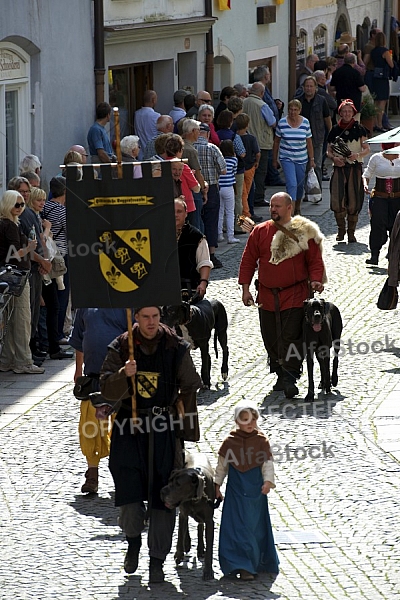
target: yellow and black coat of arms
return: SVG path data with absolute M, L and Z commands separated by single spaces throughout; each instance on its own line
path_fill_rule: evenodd
M 138 289 L 146 280 L 150 276 L 151 266 L 151 235 L 149 229 L 132 229 L 128 230 L 118 230 L 114 231 L 108 230 L 100 232 L 98 238 L 102 245 L 99 254 L 99 258 L 100 268 L 103 276 L 111 287 L 120 292 L 131 292 Z
M 152 398 L 156 393 L 158 388 L 158 384 L 160 373 L 150 372 L 144 372 L 138 371 L 136 377 L 137 389 L 137 393 L 142 397 L 146 399 Z

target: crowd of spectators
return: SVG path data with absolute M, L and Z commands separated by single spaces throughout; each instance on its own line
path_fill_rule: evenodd
M 320 184 L 331 177 L 324 165 L 328 138 L 334 124 L 338 133 L 346 126 L 336 107 L 344 100 L 352 101 L 355 110 L 354 121 L 360 121 L 363 94 L 369 91 L 375 95 L 377 118 L 375 129 L 382 132 L 391 126 L 385 118 L 390 72 L 394 65 L 392 53 L 387 47 L 384 33 L 375 28 L 363 53 L 353 49 L 354 39 L 346 33 L 341 34 L 334 56 L 321 60 L 311 53 L 297 72 L 296 100 L 289 103 L 292 113 L 285 116 L 283 101 L 272 97 L 270 89 L 271 75 L 267 66 L 257 67 L 252 74 L 252 83 L 224 87 L 220 92 L 218 104 L 214 110 L 211 92 L 202 89 L 195 95 L 183 89 L 176 90 L 171 101 L 172 107 L 169 115 L 156 112 L 157 94 L 154 90 L 146 90 L 141 108 L 136 111 L 132 128 L 135 134 L 126 136 L 121 140 L 122 162 L 152 161 L 153 177 L 160 174 L 159 161 L 171 161 L 174 197 L 184 198 L 190 223 L 205 235 L 214 269 L 223 266 L 215 251 L 227 232 L 229 243 L 238 243 L 242 231 L 238 225 L 238 217 L 249 217 L 256 223 L 262 220 L 255 209 L 270 205 L 266 196 L 267 185 L 285 185 L 293 200 L 293 213 L 301 214 L 305 178 L 310 168 L 314 168 Z M 0 202 L 0 267 L 9 264 L 30 272 L 23 294 L 17 299 L 0 359 L 0 371 L 41 373 L 43 360 L 49 354 L 52 359 L 72 358 L 72 353 L 62 348 L 68 341 L 72 321 L 68 264 L 68 240 L 66 222 L 66 165 L 77 166 L 77 178 L 82 178 L 82 166 L 90 160 L 93 165 L 114 162 L 117 157 L 107 129 L 112 113 L 111 105 L 103 101 L 96 107 L 96 118 L 87 135 L 88 152 L 83 145 L 73 145 L 64 156 L 62 171 L 51 179 L 48 191 L 41 189 L 41 162 L 36 155 L 26 155 L 20 163 L 20 174 L 9 181 L 7 190 Z M 65 263 L 66 271 L 62 277 L 50 277 L 51 263 L 48 253 L 48 238 L 54 240 Z M 139 163 L 133 166 L 133 177 L 142 177 Z M 342 165 L 335 162 L 336 176 Z M 327 154 L 333 156 L 331 143 Z M 381 69 L 383 77 L 375 75 Z

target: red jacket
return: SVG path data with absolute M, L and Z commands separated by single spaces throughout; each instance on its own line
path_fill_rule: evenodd
M 301 308 L 304 300 L 308 298 L 308 281 L 315 281 L 322 282 L 324 275 L 324 264 L 322 258 L 320 246 L 311 238 L 308 242 L 308 250 L 300 253 L 277 264 L 270 264 L 271 252 L 271 240 L 278 230 L 271 220 L 256 226 L 251 233 L 248 240 L 242 256 L 239 272 L 239 284 L 250 284 L 258 265 L 258 274 L 259 286 L 257 300 L 264 310 L 275 311 L 274 296 L 270 288 L 282 288 L 279 293 L 280 309 L 284 310 L 296 307 Z

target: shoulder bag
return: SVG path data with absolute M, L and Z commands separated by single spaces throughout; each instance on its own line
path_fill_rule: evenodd
M 5 265 L 5 267 L 0 269 L 0 281 L 7 283 L 9 287 L 7 293 L 16 297 L 21 296 L 30 275 L 30 270 L 24 270 L 18 269 L 13 265 Z
M 378 298 L 377 305 L 378 309 L 383 310 L 393 310 L 397 308 L 398 300 L 398 294 L 397 287 L 389 286 L 388 281 L 390 280 L 386 278 L 386 280 Z
M 76 378 L 75 384 L 73 389 L 73 393 L 76 399 L 83 401 L 84 400 L 89 400 L 89 396 L 90 394 L 98 391 L 99 381 L 95 378 L 87 375 L 83 375 Z

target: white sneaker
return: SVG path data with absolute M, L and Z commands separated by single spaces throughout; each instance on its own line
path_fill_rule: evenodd
M 218 241 L 219 243 L 224 242 L 224 237 L 223 235 L 219 235 L 218 237 Z
M 17 374 L 41 374 L 45 372 L 45 369 L 37 366 L 33 364 L 31 365 L 26 365 L 18 368 L 18 367 L 13 368 L 13 372 Z
M 233 244 L 240 243 L 240 240 L 236 238 L 230 238 L 232 239 L 228 239 L 228 244 Z

